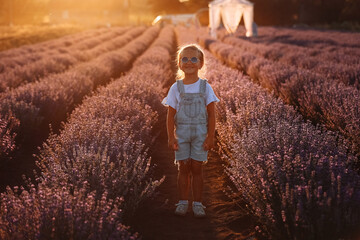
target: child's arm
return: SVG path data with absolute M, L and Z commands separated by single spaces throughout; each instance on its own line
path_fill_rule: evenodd
M 177 151 L 178 149 L 178 144 L 174 134 L 174 127 L 175 123 L 174 121 L 174 117 L 176 113 L 176 110 L 170 106 L 168 107 L 167 120 L 167 125 L 168 143 L 168 147 L 173 150 Z
M 205 150 L 207 151 L 214 147 L 215 133 L 215 127 L 216 123 L 215 122 L 216 118 L 215 103 L 216 102 L 211 102 L 211 103 L 207 105 L 208 121 L 208 133 L 203 145 Z

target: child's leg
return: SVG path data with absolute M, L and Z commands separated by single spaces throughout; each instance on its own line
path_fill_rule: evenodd
M 178 161 L 179 166 L 178 177 L 178 187 L 180 200 L 188 200 L 190 185 L 191 162 L 189 158 L 188 160 L 182 160 Z
M 191 171 L 193 179 L 192 180 L 193 197 L 195 202 L 201 202 L 202 200 L 203 179 L 203 162 L 191 159 Z

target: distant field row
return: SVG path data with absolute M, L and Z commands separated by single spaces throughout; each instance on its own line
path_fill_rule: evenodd
M 65 25 L 43 26 L 11 26 L 13 27 L 5 26 L 0 26 L 0 51 L 18 47 L 23 45 L 35 43 L 57 38 L 67 35 L 79 32 L 84 30 L 84 28 L 80 26 L 67 24 Z

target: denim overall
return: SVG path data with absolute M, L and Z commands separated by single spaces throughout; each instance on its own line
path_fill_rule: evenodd
M 176 135 L 178 142 L 179 150 L 175 152 L 175 161 L 180 160 L 185 160 L 189 158 L 200 161 L 207 161 L 207 152 L 202 148 L 207 135 L 207 129 L 208 117 L 205 100 L 206 84 L 206 80 L 200 79 L 200 88 L 198 93 L 185 93 L 183 80 L 177 80 L 177 85 L 180 95 L 179 111 L 176 112 L 175 117 Z

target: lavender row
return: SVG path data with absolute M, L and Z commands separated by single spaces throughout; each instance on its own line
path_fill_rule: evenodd
M 209 39 L 200 38 L 202 44 L 220 59 L 228 65 L 236 68 L 247 73 L 253 80 L 271 91 L 286 103 L 291 104 L 297 107 L 304 117 L 312 120 L 317 123 L 325 124 L 327 128 L 338 131 L 350 140 L 355 151 L 360 152 L 360 103 L 360 93 L 357 89 L 337 82 L 329 81 L 322 76 L 309 71 L 283 65 L 283 64 L 270 61 L 251 53 L 234 51 L 233 46 Z
M 51 48 L 59 48 L 68 47 L 72 45 L 82 41 L 88 38 L 91 38 L 107 32 L 112 29 L 104 28 L 98 29 L 93 29 L 74 34 L 69 35 L 59 38 L 38 43 L 34 44 L 27 45 L 3 51 L 0 52 L 0 59 L 8 58 L 12 58 L 21 55 L 26 56 L 24 55 L 30 56 L 33 54 L 45 51 L 47 51 Z
M 311 29 L 293 29 L 289 28 L 269 27 L 259 27 L 259 38 L 252 39 L 254 40 L 252 41 L 266 43 L 278 42 L 282 42 L 288 44 L 309 47 L 323 48 L 324 49 L 334 47 L 341 47 L 355 50 L 359 53 L 360 44 L 358 39 L 360 38 L 360 34 L 355 32 L 345 32 L 325 30 L 324 31 Z
M 66 24 L 64 25 L 54 25 L 44 26 L 28 25 L 24 26 L 18 25 L 9 27 L 5 26 L 1 27 L 2 36 L 3 36 L 0 40 L 0 52 L 13 48 L 21 47 L 27 45 L 48 41 L 52 39 L 60 38 L 69 35 L 82 32 L 86 29 L 84 26 L 71 26 Z
M 28 64 L 16 66 L 16 67 L 0 74 L 0 93 L 19 86 L 28 82 L 33 82 L 45 76 L 55 73 L 63 72 L 70 67 L 79 63 L 88 61 L 104 53 L 115 49 L 119 47 L 140 34 L 143 30 L 143 28 L 139 27 L 125 33 L 126 29 L 118 29 L 102 36 L 98 37 L 79 43 L 79 46 L 86 46 L 88 49 L 81 48 L 84 50 L 77 49 L 72 47 L 61 52 L 53 55 L 46 53 L 44 53 L 41 59 L 33 62 L 28 62 Z
M 51 55 L 55 55 L 59 54 L 70 53 L 73 51 L 87 50 L 92 48 L 99 44 L 103 41 L 110 39 L 120 34 L 124 31 L 124 33 L 126 29 L 122 28 L 112 29 L 102 33 L 101 34 L 97 31 L 93 33 L 93 36 L 83 37 L 79 37 L 72 40 L 68 40 L 60 41 L 58 40 L 60 45 L 61 43 L 65 46 L 57 47 L 55 44 L 47 46 L 43 46 L 35 51 L 28 54 L 18 54 L 14 56 L 8 57 L 2 57 L 0 67 L 2 74 L 11 70 L 16 67 L 25 67 L 23 66 L 42 59 Z M 71 42 L 69 41 L 73 41 L 67 46 L 64 45 L 64 43 Z M 12 50 L 15 52 L 16 49 Z
M 157 123 L 159 114 L 164 114 L 165 110 L 161 104 L 161 97 L 164 93 L 163 85 L 172 77 L 171 64 L 171 57 L 168 50 L 157 44 L 162 42 L 173 43 L 174 35 L 173 31 L 170 27 L 162 30 L 156 42 L 135 62 L 133 67 L 126 75 L 115 80 L 107 86 L 101 88 L 92 96 L 87 98 L 71 115 L 60 134 L 49 138 L 41 152 L 39 165 L 44 175 L 51 179 L 51 184 L 60 185 L 62 181 L 75 186 L 81 186 L 82 182 L 87 181 L 93 189 L 99 194 L 107 190 L 109 199 L 118 196 L 122 196 L 127 200 L 124 204 L 126 209 L 131 213 L 143 198 L 152 193 L 156 186 L 143 186 L 150 184 L 146 180 L 150 164 L 148 153 L 155 139 L 152 128 Z M 108 162 L 116 165 L 111 169 L 100 163 L 76 160 L 82 156 L 82 150 L 106 155 Z M 102 174 L 92 174 L 97 171 Z
M 25 45 L 17 48 L 13 48 L 6 51 L 0 52 L 0 73 L 2 73 L 7 69 L 11 69 L 18 65 L 25 64 L 37 60 L 43 56 L 46 51 L 50 54 L 57 54 L 63 52 L 67 48 L 86 40 L 90 38 L 90 39 L 99 35 L 105 34 L 111 31 L 111 29 L 98 29 L 96 30 L 92 30 L 70 35 L 52 40 L 35 44 Z
M 91 61 L 78 65 L 70 70 L 60 74 L 50 76 L 38 82 L 26 84 L 0 96 L 1 107 L 0 112 L 5 114 L 11 110 L 20 121 L 20 126 L 18 132 L 19 140 L 27 142 L 33 138 L 35 133 L 39 137 L 42 135 L 47 135 L 48 124 L 52 124 L 56 130 L 59 126 L 60 122 L 73 110 L 75 106 L 81 102 L 83 97 L 90 93 L 98 86 L 108 83 L 111 79 L 119 76 L 130 68 L 134 60 L 148 47 L 158 34 L 158 28 L 149 28 L 141 35 L 134 39 L 126 38 L 128 42 L 122 42 L 119 49 L 104 54 Z M 145 29 L 143 28 L 133 30 L 138 32 Z
M 348 85 L 353 85 L 359 89 L 360 87 L 360 70 L 359 68 L 360 60 L 359 56 L 350 56 L 341 50 L 329 53 L 330 52 L 323 51 L 316 49 L 307 49 L 302 47 L 286 46 L 277 43 L 269 46 L 261 44 L 255 44 L 239 38 L 233 37 L 223 37 L 222 42 L 235 46 L 238 51 L 249 52 L 253 53 L 267 59 L 281 63 L 285 65 L 289 65 L 319 73 L 325 78 L 335 81 L 340 81 Z
M 206 50 L 206 59 L 207 77 L 221 101 L 217 105 L 217 132 L 221 156 L 226 164 L 226 171 L 234 185 L 235 189 L 234 196 L 240 196 L 244 209 L 257 218 L 258 225 L 255 230 L 261 239 L 338 239 L 355 230 L 360 222 L 360 177 L 351 167 L 352 163 L 357 158 L 349 153 L 347 143 L 341 136 L 305 121 L 291 106 L 286 105 L 280 100 L 274 97 L 241 73 L 223 65 Z M 197 37 L 193 32 L 177 29 L 180 43 L 193 40 Z
M 160 105 L 160 96 L 164 94 L 161 85 L 172 77 L 170 53 L 174 52 L 174 34 L 172 28 L 165 28 L 160 33 L 159 37 L 143 55 L 134 63 L 134 67 L 124 76 L 115 80 L 106 87 L 100 89 L 93 96 L 86 99 L 83 104 L 76 109 L 60 134 L 49 138 L 42 151 L 39 161 L 39 166 L 43 170 L 38 190 L 33 189 L 29 195 L 15 193 L 10 189 L 1 196 L 2 200 L 0 224 L 4 236 L 12 237 L 10 230 L 16 229 L 24 235 L 35 236 L 48 233 L 56 237 L 70 239 L 135 239 L 139 235 L 131 235 L 123 224 L 125 216 L 131 214 L 140 200 L 152 195 L 157 186 L 161 184 L 164 179 L 152 180 L 151 175 L 150 158 L 146 155 L 152 141 L 151 127 L 157 120 L 157 108 L 164 110 Z M 17 222 L 13 220 L 20 214 L 24 217 Z M 28 202 L 26 207 L 22 202 Z M 40 201 L 43 206 L 39 209 Z M 56 199 L 64 199 L 62 202 Z M 24 228 L 26 224 L 31 226 Z
M 357 173 L 349 167 L 357 158 L 348 153 L 347 143 L 338 141 L 339 136 L 329 131 L 323 130 L 302 119 L 295 110 L 256 87 L 240 74 L 222 66 L 217 62 L 209 62 L 209 80 L 218 80 L 213 86 L 222 101 L 218 106 L 219 116 L 218 135 L 223 158 L 230 163 L 227 172 L 237 191 L 248 206 L 248 211 L 257 217 L 259 224 L 256 230 L 265 239 L 338 239 L 354 231 L 360 222 L 360 179 Z

